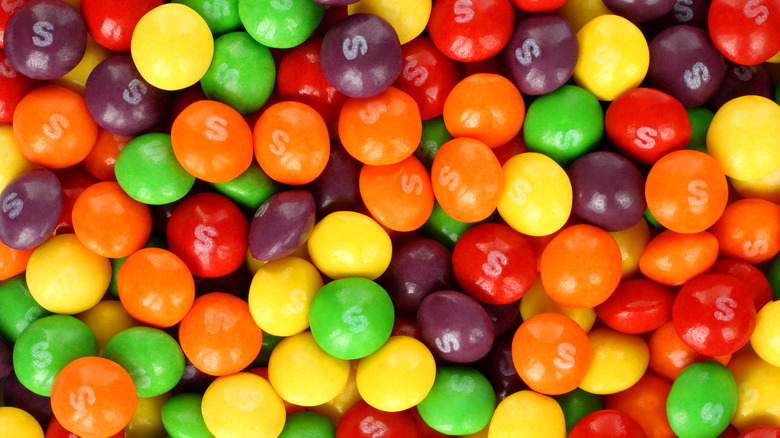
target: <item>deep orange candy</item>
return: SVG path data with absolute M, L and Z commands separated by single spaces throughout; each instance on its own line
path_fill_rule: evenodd
M 640 271 L 648 278 L 656 282 L 670 286 L 680 286 L 690 279 L 706 272 L 712 267 L 718 256 L 718 240 L 713 234 L 707 231 L 702 231 L 697 233 L 685 234 L 667 230 L 654 237 L 646 246 L 640 258 L 639 265 Z
M 614 409 L 624 412 L 638 422 L 642 427 L 647 438 L 675 438 L 675 434 L 670 427 L 666 411 L 666 400 L 672 384 L 660 377 L 650 374 L 646 374 L 635 384 L 626 390 L 606 396 L 604 405 L 605 409 Z
M 84 166 L 89 173 L 97 179 L 101 181 L 116 181 L 114 169 L 116 159 L 123 147 L 134 137 L 122 136 L 100 128 L 98 132 L 97 140 L 88 155 L 84 158 L 83 162 Z
M 727 206 L 722 216 L 711 228 L 711 232 L 717 239 L 722 257 L 735 258 L 754 264 L 760 263 L 772 259 L 780 252 L 780 205 L 761 199 L 748 198 L 737 201 Z
M 648 343 L 650 353 L 649 368 L 655 373 L 671 382 L 680 374 L 684 368 L 693 363 L 708 360 L 715 360 L 726 366 L 729 362 L 732 355 L 728 354 L 719 356 L 707 356 L 697 352 L 683 342 L 678 335 L 671 319 L 653 332 Z

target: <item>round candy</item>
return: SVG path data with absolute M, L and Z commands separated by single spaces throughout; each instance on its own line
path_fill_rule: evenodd
M 301 436 L 308 436 L 314 438 L 320 438 L 334 437 L 336 433 L 336 426 L 327 418 L 313 412 L 300 412 L 287 416 L 285 423 L 284 428 L 278 438 L 293 438 Z
M 115 52 L 126 52 L 130 51 L 133 32 L 139 20 L 147 13 L 156 7 L 162 5 L 163 0 L 145 0 L 127 3 L 120 0 L 81 0 L 80 7 L 90 34 L 98 44 Z
M 232 180 L 221 183 L 211 183 L 211 187 L 217 192 L 226 196 L 238 206 L 249 211 L 256 210 L 271 196 L 282 189 L 280 184 L 269 177 L 262 170 L 257 163 L 253 161 L 247 170 L 237 177 Z
M 737 387 L 734 376 L 724 365 L 713 361 L 705 361 L 693 364 L 683 370 L 673 383 L 667 399 L 667 415 L 673 431 L 680 436 L 716 436 L 725 430 L 736 411 L 737 397 Z
M 513 337 L 512 346 L 512 361 L 519 375 L 530 388 L 543 394 L 556 395 L 570 392 L 580 385 L 588 372 L 591 362 L 591 348 L 588 336 L 582 328 L 569 317 L 556 313 L 542 313 L 531 317 L 522 323 Z
M 439 358 L 454 363 L 471 363 L 483 358 L 490 350 L 494 337 L 493 326 L 487 313 L 477 301 L 461 292 L 451 291 L 439 291 L 428 295 L 421 303 L 417 313 L 416 319 L 422 338 L 430 350 Z
M 731 100 L 718 109 L 707 132 L 707 151 L 723 168 L 726 175 L 737 180 L 753 180 L 765 177 L 780 167 L 780 132 L 775 128 L 780 122 L 780 105 L 766 98 L 759 96 L 742 96 Z M 780 11 L 776 15 L 780 18 Z
M 84 168 L 94 177 L 100 181 L 116 181 L 115 168 L 116 159 L 119 153 L 132 138 L 128 136 L 122 136 L 112 133 L 105 129 L 99 128 L 96 142 L 89 154 L 83 159 Z
M 649 353 L 648 346 L 642 337 L 618 332 L 608 328 L 599 328 L 591 331 L 588 335 L 592 351 L 592 361 L 585 377 L 579 387 L 594 394 L 613 394 L 629 388 L 637 382 L 644 374 L 649 364 Z
M 159 329 L 148 327 L 132 327 L 120 332 L 111 339 L 106 346 L 102 356 L 118 363 L 125 368 L 133 379 L 139 397 L 156 397 L 172 389 L 182 378 L 185 367 L 185 360 L 184 355 L 176 340 L 166 333 Z
M 604 113 L 597 99 L 585 89 L 572 85 L 564 85 L 558 89 L 535 99 L 528 109 L 523 130 L 523 139 L 529 151 L 545 154 L 566 168 L 571 162 L 597 147 L 603 135 L 604 129 Z
M 649 65 L 649 51 L 645 38 L 637 27 L 627 19 L 616 15 L 601 15 L 591 20 L 576 33 L 580 50 L 578 59 L 574 69 L 573 76 L 577 84 L 594 94 L 599 100 L 612 101 L 625 92 L 640 85 L 647 73 Z
M 439 0 L 434 3 L 428 23 L 428 31 L 433 42 L 439 50 L 447 56 L 457 61 L 464 62 L 472 62 L 484 60 L 497 54 L 508 42 L 512 33 L 514 22 L 514 11 L 509 0 L 484 0 L 476 2 L 452 0 Z
M 753 66 L 747 66 L 734 63 L 730 61 L 726 61 L 726 72 L 720 87 L 707 105 L 716 110 L 729 101 L 737 97 L 748 95 L 756 95 L 771 99 L 774 82 L 769 73 L 763 65 Z
M 63 234 L 51 238 L 36 248 L 27 264 L 26 279 L 31 295 L 42 307 L 54 313 L 73 314 L 87 310 L 99 302 L 107 290 L 111 277 L 111 265 L 108 259 L 98 255 L 80 243 L 75 234 Z
M 138 22 L 132 34 L 131 47 L 132 58 L 141 75 L 152 85 L 163 90 L 179 90 L 194 84 L 200 80 L 208 69 L 213 57 L 214 41 L 208 25 L 198 13 L 189 7 L 179 4 L 171 3 L 161 5 L 146 13 Z
M 765 361 L 777 367 L 780 362 L 780 351 L 778 348 L 777 340 L 780 335 L 774 322 L 780 308 L 780 302 L 773 301 L 765 306 L 757 313 L 755 330 L 750 339 L 751 346 L 756 353 L 760 357 Z
M 611 328 L 624 333 L 635 334 L 649 332 L 658 328 L 671 318 L 674 296 L 669 289 L 657 283 L 644 279 L 634 279 L 621 282 L 611 296 L 596 308 L 597 316 Z
M 736 352 L 748 342 L 756 326 L 756 311 L 750 294 L 741 282 L 732 276 L 725 274 L 705 274 L 690 280 L 679 290 L 674 301 L 672 319 L 678 335 L 684 343 L 698 352 L 710 356 L 722 355 Z
M 50 313 L 41 307 L 34 299 L 30 293 L 23 275 L 18 275 L 4 281 L 0 288 L 0 299 L 4 304 L 4 310 L 0 315 L 0 337 L 10 344 L 14 344 L 22 332 L 33 322 L 42 317 L 50 315 Z
M 214 183 L 227 182 L 239 176 L 248 169 L 253 159 L 253 142 L 251 129 L 238 111 L 223 103 L 207 100 L 200 100 L 186 107 L 174 120 L 170 130 L 172 147 L 177 160 L 188 173 L 199 179 Z
M 617 231 L 627 229 L 638 223 L 643 217 L 646 207 L 644 192 L 644 179 L 638 168 L 623 156 L 607 151 L 601 151 L 588 154 L 577 159 L 567 170 L 572 183 L 573 197 L 573 212 L 577 217 L 608 231 Z
M 345 412 L 338 422 L 338 426 L 335 432 L 335 438 L 368 438 L 380 433 L 382 437 L 393 438 L 418 437 L 419 435 L 415 417 L 410 411 L 388 412 L 376 408 L 360 400 Z
M 780 417 L 775 409 L 777 395 L 780 390 L 780 369 L 764 361 L 755 352 L 746 352 L 737 356 L 728 364 L 728 368 L 735 380 L 738 389 L 736 404 L 736 411 L 731 419 L 731 423 L 740 429 L 745 430 L 754 426 L 770 424 L 778 424 Z
M 447 214 L 459 221 L 471 223 L 478 222 L 487 218 L 495 211 L 504 186 L 503 172 L 496 156 L 485 143 L 471 138 L 463 137 L 450 140 L 441 147 L 434 158 L 431 170 L 431 176 L 435 198 Z
M 537 257 L 535 251 L 526 237 L 506 225 L 489 223 L 475 226 L 464 233 L 456 244 L 452 256 L 452 261 L 455 277 L 463 290 L 480 302 L 491 304 L 506 304 L 517 301 L 529 290 L 537 276 Z
M 370 355 L 379 349 L 389 339 L 393 327 L 394 317 L 392 301 L 384 289 L 371 280 L 359 277 L 349 277 L 332 281 L 318 290 L 311 301 L 309 320 L 312 334 L 318 345 L 329 354 L 338 358 L 348 360 L 357 359 Z
M 84 357 L 71 362 L 57 375 L 52 390 L 51 403 L 54 414 L 62 426 L 72 432 L 84 437 L 111 436 L 121 431 L 132 419 L 138 400 L 134 384 L 129 374 L 117 363 L 107 359 L 96 357 Z
M 491 420 L 487 434 L 487 438 L 506 438 L 511 437 L 526 438 L 546 436 L 551 437 L 555 436 L 562 437 L 566 435 L 566 421 L 560 405 L 551 397 L 528 390 L 521 390 L 509 396 L 498 404 Z
M 216 379 L 208 388 L 203 396 L 201 407 L 204 422 L 209 432 L 217 436 L 224 436 L 229 435 L 239 438 L 277 438 L 283 429 L 285 421 L 285 410 L 283 402 L 266 379 L 251 373 L 242 372 Z
M 547 94 L 561 87 L 572 75 L 578 54 L 578 43 L 572 27 L 562 18 L 556 15 L 539 14 L 526 17 L 517 22 L 511 38 L 503 49 L 503 58 L 518 88 L 522 93 L 530 95 L 540 95 Z
M 333 279 L 356 276 L 364 277 L 372 280 L 378 278 L 388 268 L 392 254 L 392 246 L 390 238 L 381 226 L 368 216 L 356 212 L 346 211 L 339 211 L 330 214 L 316 224 L 310 236 L 307 244 L 309 253 L 314 264 L 323 274 Z
M 19 381 L 28 389 L 37 394 L 45 396 L 51 396 L 55 378 L 66 365 L 77 358 L 97 355 L 97 346 L 95 336 L 88 326 L 72 316 L 60 315 L 53 315 L 44 317 L 31 323 L 19 337 L 14 345 L 13 354 L 14 370 Z
M 488 425 L 495 409 L 495 393 L 489 381 L 479 372 L 471 368 L 458 366 L 438 367 L 433 387 L 427 396 L 417 407 L 423 420 L 436 431 L 450 435 L 458 434 L 462 435 L 476 433 Z
M 649 279 L 668 286 L 678 286 L 697 276 L 706 272 L 711 268 L 718 256 L 718 239 L 709 231 L 687 234 L 666 230 L 656 236 L 648 243 L 639 260 L 640 271 Z
M 182 320 L 179 327 L 179 342 L 186 357 L 200 370 L 210 375 L 223 376 L 239 372 L 251 364 L 260 351 L 262 343 L 262 331 L 254 322 L 247 303 L 236 296 L 220 292 L 212 292 L 201 296 L 195 300 L 190 310 Z
M 4 189 L 9 182 L 24 172 L 33 169 L 34 165 L 26 158 L 20 149 L 14 135 L 14 126 L 4 123 L 0 125 L 0 165 L 2 165 L 3 171 L 0 175 L 0 190 Z
M 619 410 L 609 409 L 597 411 L 587 415 L 577 422 L 568 435 L 569 438 L 586 438 L 594 436 L 605 436 L 627 438 L 643 438 L 646 436 L 641 424 L 627 414 Z
M 712 234 L 716 237 L 721 256 L 743 260 L 755 264 L 764 262 L 776 256 L 780 251 L 780 206 L 765 200 L 748 198 L 736 201 L 728 205 L 721 216 L 711 229 Z
M 320 3 L 335 5 L 349 5 L 347 9 L 350 15 L 361 13 L 374 14 L 388 21 L 398 35 L 400 43 L 404 45 L 416 37 L 425 30 L 432 9 L 431 0 L 363 0 L 359 1 L 351 0 L 314 0 Z
M 86 50 L 87 30 L 84 20 L 77 10 L 61 0 L 33 0 L 17 8 L 8 20 L 4 37 L 4 48 L 9 61 L 16 70 L 29 78 L 43 80 L 55 79 L 66 74 L 80 62 Z
M 666 228 L 681 233 L 697 233 L 708 229 L 721 217 L 728 200 L 728 183 L 721 167 L 715 159 L 702 152 L 690 150 L 682 150 L 672 152 L 664 156 L 655 163 L 648 174 L 645 186 L 645 196 L 647 200 L 647 206 L 655 219 Z
M 356 381 L 358 390 L 362 398 L 370 405 L 383 411 L 394 412 L 402 411 L 418 404 L 426 397 L 432 388 L 435 380 L 436 370 L 434 358 L 431 352 L 422 342 L 407 336 L 393 336 L 375 353 L 360 360 L 357 367 Z
M 708 13 L 708 22 L 709 32 L 714 44 L 727 58 L 736 63 L 746 65 L 752 65 L 759 64 L 771 58 L 780 51 L 780 5 L 772 1 L 713 0 Z
M 241 27 L 241 22 L 238 8 L 239 0 L 227 0 L 223 2 L 213 2 L 209 0 L 176 0 L 173 2 L 183 4 L 191 8 L 204 18 L 215 37 L 230 31 L 236 30 Z
M 592 308 L 573 308 L 564 306 L 552 300 L 543 288 L 541 280 L 538 276 L 536 281 L 520 302 L 520 315 L 524 321 L 533 316 L 544 313 L 556 313 L 566 315 L 574 321 L 587 332 L 591 330 L 596 320 L 596 311 Z
M 569 178 L 564 170 L 552 158 L 540 153 L 530 152 L 519 154 L 509 159 L 503 166 L 504 188 L 498 202 L 498 211 L 501 216 L 512 228 L 526 235 L 537 236 L 549 235 L 561 229 L 568 219 L 572 208 L 572 189 Z
M 303 190 L 288 190 L 271 196 L 257 210 L 251 222 L 249 229 L 249 250 L 254 258 L 265 261 L 277 260 L 292 254 L 306 242 L 313 229 L 315 222 L 315 203 L 311 192 Z
M 349 361 L 336 358 L 328 354 L 319 346 L 310 332 L 306 331 L 283 339 L 274 349 L 271 354 L 268 365 L 269 380 L 278 394 L 287 402 L 302 406 L 313 406 L 323 404 L 337 396 L 347 383 L 350 372 L 350 365 Z
M 139 325 L 139 322 L 132 317 L 125 309 L 120 301 L 114 300 L 103 300 L 88 310 L 77 315 L 77 318 L 88 326 L 93 332 L 97 341 L 98 355 L 102 356 L 102 353 L 108 341 L 118 333 L 125 329 Z
M 3 426 L 4 432 L 8 438 L 44 438 L 43 430 L 37 420 L 32 415 L 21 409 L 9 406 L 4 406 L 0 408 L 0 422 Z
M 358 13 L 341 20 L 330 28 L 325 35 L 320 52 L 322 71 L 329 82 L 340 92 L 350 97 L 364 98 L 377 95 L 389 87 L 398 77 L 401 71 L 402 63 L 401 47 L 397 33 L 385 19 L 373 14 Z
M 761 310 L 765 305 L 773 300 L 773 293 L 771 284 L 764 273 L 751 264 L 742 260 L 724 258 L 717 261 L 713 266 L 709 273 L 720 273 L 732 275 L 740 281 L 750 293 L 757 312 Z
M 645 374 L 636 384 L 626 390 L 606 396 L 605 408 L 617 410 L 626 414 L 640 425 L 646 436 L 653 437 L 674 437 L 666 415 L 666 401 L 671 387 L 671 383 L 660 377 L 650 374 Z
M 161 420 L 167 433 L 173 438 L 183 438 L 192 437 L 196 438 L 207 437 L 211 434 L 205 423 L 201 409 L 203 395 L 194 393 L 180 393 L 172 397 L 165 401 L 161 409 Z
M 50 397 L 41 396 L 27 389 L 18 379 L 14 373 L 11 373 L 5 380 L 2 393 L 5 406 L 13 406 L 23 410 L 35 417 L 39 424 L 45 424 L 50 421 L 53 417 L 51 401 Z
M 39 85 L 39 82 L 23 75 L 12 66 L 4 51 L 0 51 L 0 84 L 3 84 L 0 88 L 0 122 L 7 123 L 11 123 L 13 119 L 13 115 L 16 107 L 23 97 Z M 0 40 L 2 40 L 2 35 L 0 30 Z
M 353 157 L 338 142 L 332 144 L 328 162 L 320 175 L 308 186 L 314 197 L 318 217 L 322 218 L 333 212 L 357 209 L 361 202 L 359 190 L 359 174 L 361 167 L 361 163 Z
M 305 41 L 318 26 L 324 14 L 325 7 L 310 0 L 283 0 L 279 1 L 241 0 L 238 5 L 238 11 L 241 22 L 244 27 L 252 37 L 264 46 L 281 49 L 294 47 Z
M 45 169 L 27 171 L 13 180 L 0 192 L 0 202 L 2 209 L 0 216 L 0 241 L 8 247 L 18 250 L 25 250 L 34 248 L 42 243 L 52 235 L 63 211 L 63 192 L 60 182 L 54 173 Z

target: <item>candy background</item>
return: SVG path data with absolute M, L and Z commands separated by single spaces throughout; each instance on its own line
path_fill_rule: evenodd
M 0 352 L 0 437 L 310 436 L 325 437 L 777 436 L 780 432 L 780 306 L 780 36 L 779 0 L 563 0 L 162 0 L 0 1 Z

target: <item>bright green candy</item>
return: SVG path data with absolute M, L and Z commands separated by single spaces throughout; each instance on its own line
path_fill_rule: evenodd
M 453 138 L 447 130 L 442 115 L 422 122 L 423 129 L 420 144 L 414 153 L 417 158 L 423 163 L 428 170 L 430 170 L 434 156 L 442 145 Z
M 181 393 L 170 398 L 164 402 L 161 411 L 161 418 L 164 428 L 171 438 L 213 438 L 214 436 L 208 429 L 203 418 L 201 408 L 202 394 L 188 393 Z
M 183 4 L 193 9 L 204 19 L 214 36 L 217 36 L 230 31 L 235 30 L 241 27 L 241 23 L 238 11 L 238 0 L 174 0 L 171 2 Z
M 648 224 L 659 230 L 665 230 L 665 227 L 658 222 L 657 220 L 652 214 L 649 209 L 648 207 L 644 213 L 644 217 Z
M 496 397 L 493 387 L 484 375 L 472 368 L 461 366 L 447 366 L 437 368 L 435 380 L 432 388 L 423 401 L 419 403 L 417 407 L 421 417 L 427 425 L 439 432 L 449 435 L 465 435 L 475 433 L 481 430 L 490 422 L 496 406 Z
M 51 315 L 39 319 L 28 326 L 18 338 L 13 350 L 13 366 L 19 381 L 29 390 L 40 395 L 50 397 L 53 383 L 57 375 L 67 364 L 76 359 L 88 356 L 97 356 L 97 342 L 94 334 L 88 326 L 73 316 L 63 315 Z
M 195 182 L 195 177 L 186 172 L 177 160 L 173 152 L 170 135 L 159 133 L 148 133 L 137 137 L 126 144 L 117 157 L 115 164 L 115 173 L 118 182 L 122 188 L 129 196 L 142 203 L 156 205 L 171 203 L 184 197 L 193 186 Z
M 362 358 L 376 352 L 390 337 L 394 322 L 394 310 L 392 302 L 386 291 L 375 282 L 361 277 L 348 277 L 332 281 L 321 288 L 312 299 L 309 314 L 311 332 L 318 345 L 326 352 L 335 357 L 346 360 Z
M 590 393 L 579 388 L 564 394 L 552 396 L 559 404 L 563 411 L 565 419 L 567 432 L 569 432 L 579 420 L 593 412 L 603 409 L 603 405 L 597 395 Z
M 117 280 L 119 271 L 122 265 L 127 258 L 126 257 L 111 259 L 112 273 L 111 279 L 107 290 L 115 297 L 119 297 L 117 285 Z M 151 233 L 149 238 L 143 248 L 148 248 L 150 247 L 167 249 L 167 245 L 165 241 Z
M 671 428 L 680 438 L 696 438 L 715 437 L 722 433 L 728 426 L 736 412 L 737 396 L 737 387 L 734 377 L 726 367 L 718 362 L 710 360 L 691 364 L 682 371 L 674 381 L 667 399 L 667 414 Z
M 276 78 L 275 62 L 268 48 L 257 42 L 247 32 L 233 32 L 220 36 L 215 40 L 213 60 L 200 82 L 205 95 L 212 100 L 216 100 L 231 106 L 243 115 L 250 114 L 259 110 L 267 101 L 273 90 Z
M 279 183 L 267 176 L 257 163 L 253 161 L 249 168 L 243 173 L 232 180 L 221 183 L 212 183 L 211 186 L 218 192 L 224 195 L 230 199 L 240 207 L 252 212 L 255 212 L 260 206 L 264 202 L 274 194 L 280 192 L 282 187 Z
M 690 108 L 686 108 L 692 128 L 692 134 L 687 149 L 697 150 L 707 154 L 706 139 L 707 131 L 714 116 L 714 113 L 705 107 L 692 107 Z
M 430 216 L 422 228 L 425 235 L 443 244 L 451 250 L 453 250 L 458 239 L 469 229 L 477 224 L 458 221 L 447 214 L 441 207 L 438 202 L 434 202 L 434 206 Z
M 0 311 L 0 334 L 12 347 L 20 335 L 29 324 L 45 316 L 52 314 L 39 305 L 31 295 L 27 286 L 24 273 L 6 280 L 0 287 L 0 303 L 2 303 L 2 311 Z
M 266 46 L 276 48 L 291 48 L 301 44 L 310 36 L 320 23 L 324 15 L 325 5 L 309 0 L 239 0 L 239 14 L 244 27 L 254 39 Z
M 774 300 L 780 300 L 780 255 L 776 255 L 773 259 L 766 273 L 766 276 L 769 281 L 773 291 Z
M 570 85 L 565 85 L 548 94 L 539 97 L 529 106 L 525 119 L 523 130 L 524 140 L 529 151 L 543 153 L 565 168 L 577 158 L 595 149 L 601 140 L 604 130 L 604 114 L 600 104 L 594 95 L 581 87 Z
M 148 327 L 132 327 L 118 333 L 109 341 L 104 350 L 103 357 L 115 361 L 128 371 L 135 385 L 139 397 L 152 397 L 160 395 L 172 389 L 182 378 L 185 367 L 185 357 L 178 343 L 170 335 L 159 329 Z
M 336 435 L 336 426 L 324 416 L 311 412 L 300 412 L 287 417 L 284 428 L 278 438 L 334 438 Z

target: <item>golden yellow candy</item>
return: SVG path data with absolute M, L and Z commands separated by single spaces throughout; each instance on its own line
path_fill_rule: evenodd
M 5 406 L 0 408 L 0 429 L 4 438 L 44 438 L 44 433 L 39 423 L 32 415 L 21 409 L 14 407 L 9 407 Z
M 764 178 L 780 167 L 780 105 L 764 97 L 753 95 L 746 95 L 730 100 L 718 109 L 709 127 L 706 140 L 708 153 L 717 160 L 728 177 L 738 180 L 746 181 Z
M 167 433 L 162 422 L 161 410 L 163 405 L 170 397 L 170 393 L 165 393 L 157 396 L 145 398 L 139 397 L 135 412 L 130 422 L 125 428 L 125 438 L 143 438 L 161 436 L 166 436 Z
M 592 362 L 588 372 L 580 385 L 581 389 L 596 394 L 611 394 L 627 389 L 635 384 L 644 374 L 649 363 L 649 349 L 647 344 L 641 336 L 621 333 L 609 328 L 602 328 L 591 331 L 588 335 L 592 351 Z
M 500 402 L 489 425 L 488 438 L 564 438 L 566 434 L 566 426 L 563 412 L 559 404 L 551 397 L 528 390 L 523 390 L 510 395 Z
M 520 313 L 524 321 L 535 315 L 543 313 L 557 313 L 565 315 L 569 317 L 579 325 L 586 333 L 590 331 L 596 319 L 596 311 L 592 308 L 571 308 L 563 306 L 552 300 L 547 294 L 543 287 L 540 277 L 537 277 L 533 285 L 520 300 Z
M 573 74 L 576 83 L 590 92 L 602 101 L 612 101 L 625 92 L 640 85 L 647 73 L 649 66 L 649 49 L 646 39 L 637 26 L 625 18 L 615 15 L 600 15 L 587 23 L 576 33 L 579 46 L 579 55 Z
M 769 425 L 780 426 L 780 368 L 766 362 L 753 352 L 748 352 L 734 357 L 727 366 L 736 380 L 738 395 L 736 412 L 731 423 L 742 432 L 751 427 L 759 425 Z
M 139 73 L 152 85 L 163 90 L 179 90 L 195 84 L 203 77 L 211 63 L 213 55 L 214 41 L 210 30 L 204 19 L 194 10 L 184 5 L 176 3 L 168 3 L 157 7 L 145 14 L 136 25 L 131 42 L 131 54 Z
M 290 403 L 302 406 L 313 406 L 322 404 L 336 397 L 342 390 L 347 383 L 350 371 L 350 362 L 331 356 L 319 347 L 310 332 L 307 331 L 284 339 L 274 348 L 271 354 L 268 365 L 269 380 L 280 397 Z
M 282 431 L 286 418 L 284 403 L 267 380 L 255 374 L 243 372 L 217 378 L 207 389 L 204 394 L 201 405 L 202 412 L 205 423 L 210 432 L 217 437 L 248 438 L 276 438 Z
M 431 12 L 432 0 L 361 0 L 356 3 L 348 5 L 348 14 L 367 13 L 376 15 L 386 20 L 394 29 L 398 35 L 401 44 L 405 44 L 421 34 L 425 29 Z
M 641 218 L 639 222 L 633 226 L 627 229 L 608 233 L 615 239 L 620 248 L 622 263 L 622 270 L 621 279 L 624 280 L 631 278 L 639 271 L 639 262 L 641 255 L 650 239 L 650 232 L 649 227 L 645 219 Z
M 427 396 L 433 386 L 436 374 L 436 366 L 434 358 L 429 349 L 421 342 L 411 337 L 405 336 L 393 336 L 376 352 L 360 360 L 358 365 L 356 378 L 358 390 L 363 399 L 370 405 L 378 409 L 389 412 L 398 412 L 415 406 Z
M 392 244 L 389 236 L 375 220 L 368 216 L 359 213 L 348 211 L 338 211 L 330 214 L 316 224 L 308 240 L 308 251 L 314 265 L 327 277 L 334 279 L 356 276 L 373 280 L 379 277 L 388 267 L 392 256 Z
M 575 33 L 579 31 L 585 24 L 594 18 L 602 15 L 613 14 L 604 4 L 602 0 L 568 0 L 555 12 L 560 16 L 566 20 L 570 25 Z
M 309 407 L 307 410 L 324 416 L 336 425 L 346 411 L 362 399 L 358 391 L 356 379 L 357 361 L 352 361 L 348 380 L 344 387 L 338 395 L 329 401 L 320 405 Z
M 19 149 L 13 133 L 13 128 L 11 124 L 0 123 L 0 191 L 2 191 L 11 181 L 24 172 L 37 167 L 23 156 Z
M 101 357 L 104 349 L 109 340 L 115 335 L 125 329 L 141 325 L 141 323 L 131 317 L 122 305 L 121 301 L 113 300 L 106 300 L 98 303 L 93 307 L 75 316 L 87 325 L 94 333 L 97 341 L 98 353 Z
M 323 285 L 322 278 L 314 265 L 307 261 L 293 256 L 289 256 L 281 259 L 269 262 L 262 266 L 254 276 L 250 286 L 248 301 L 250 310 L 253 318 L 257 324 L 263 331 L 276 336 L 285 337 L 300 333 L 309 327 L 309 311 L 312 299 L 317 292 Z
M 729 179 L 736 192 L 746 198 L 757 198 L 780 204 L 780 166 L 775 171 L 764 177 L 756 180 L 742 181 L 734 179 Z
M 28 262 L 26 274 L 27 285 L 33 298 L 45 309 L 55 313 L 70 315 L 88 310 L 99 302 L 107 290 L 111 277 L 111 265 L 109 259 L 98 255 L 81 244 L 75 234 L 65 234 L 52 237 L 35 249 Z
M 780 323 L 780 301 L 773 301 L 766 304 L 758 313 L 756 317 L 756 324 L 755 329 L 750 339 L 750 343 L 755 353 L 765 361 L 775 366 L 780 366 Z
M 514 229 L 524 234 L 535 236 L 549 235 L 560 229 L 567 221 L 572 209 L 572 187 L 566 172 L 551 158 L 540 153 L 529 152 L 519 154 L 511 158 L 503 165 L 504 187 L 498 202 L 498 211 L 502 218 Z
M 84 96 L 86 82 L 90 74 L 97 65 L 107 58 L 112 55 L 111 51 L 96 43 L 92 37 L 88 36 L 86 50 L 84 55 L 80 62 L 71 71 L 57 79 L 50 81 L 51 84 L 60 85 Z

